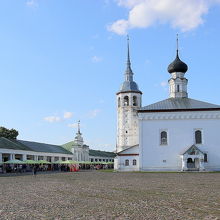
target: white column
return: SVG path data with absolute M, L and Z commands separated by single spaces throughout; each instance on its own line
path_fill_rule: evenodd
M 68 159 L 68 157 L 65 157 L 65 161 L 69 160 Z
M 10 154 L 9 156 L 9 160 L 14 160 L 15 155 L 14 154 Z
M 55 158 L 54 156 L 51 156 L 51 162 L 54 162 Z
M 59 157 L 59 160 L 62 160 L 62 157 Z
M 3 162 L 2 157 L 2 153 L 0 153 L 0 163 Z
M 43 156 L 43 160 L 47 160 L 47 156 Z
M 205 170 L 204 166 L 204 162 L 203 159 L 199 159 L 199 170 L 201 171 Z
M 23 153 L 22 158 L 23 161 L 27 160 L 27 156 L 28 155 L 24 154 Z
M 34 155 L 34 160 L 37 161 L 38 161 L 38 155 Z
M 182 171 L 188 170 L 187 169 L 187 159 L 186 158 L 182 158 Z

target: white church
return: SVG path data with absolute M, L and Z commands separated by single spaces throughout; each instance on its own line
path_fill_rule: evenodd
M 142 93 L 139 89 L 137 84 L 133 79 L 133 73 L 131 67 L 129 51 L 129 41 L 128 44 L 127 67 L 125 73 L 125 79 L 117 95 L 117 141 L 116 150 L 117 156 L 114 163 L 115 170 L 122 171 L 220 171 L 220 141 L 218 132 L 220 128 L 220 105 L 217 105 L 193 99 L 188 97 L 187 86 L 188 81 L 185 77 L 188 67 L 184 62 L 180 60 L 178 52 L 178 38 L 177 40 L 177 52 L 175 60 L 167 67 L 170 74 L 169 85 L 169 96 L 167 99 L 142 107 Z

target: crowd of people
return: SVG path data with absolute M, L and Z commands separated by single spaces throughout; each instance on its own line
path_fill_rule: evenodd
M 88 164 L 78 163 L 80 164 L 0 164 L 0 173 L 19 173 L 32 172 L 36 175 L 37 172 L 51 171 L 64 172 L 76 172 L 82 170 L 90 170 L 109 169 L 113 169 L 113 164 Z

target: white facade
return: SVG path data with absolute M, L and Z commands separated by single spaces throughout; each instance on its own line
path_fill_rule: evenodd
M 112 157 L 100 156 L 96 155 L 98 156 L 93 156 L 89 155 L 89 161 L 92 162 L 114 162 L 114 158 L 116 157 Z
M 73 155 L 71 154 L 54 153 L 44 152 L 40 152 L 28 151 L 11 149 L 7 149 L 1 148 L 0 151 L 0 162 L 3 162 L 4 155 L 7 155 L 8 159 L 8 160 L 12 160 L 17 159 L 24 161 L 28 159 L 37 160 L 46 160 L 52 162 L 54 162 L 60 160 L 73 160 Z
M 120 171 L 138 171 L 139 169 L 139 147 L 140 146 L 136 145 L 120 152 L 115 159 L 115 161 L 114 165 L 115 165 L 114 169 Z
M 119 91 L 116 95 L 117 107 L 117 135 L 116 152 L 118 156 L 115 158 L 114 165 L 114 170 L 126 171 L 131 170 L 135 171 L 139 169 L 138 149 L 139 139 L 138 111 L 142 105 L 142 93 L 139 89 L 137 84 L 133 79 L 133 73 L 131 67 L 130 57 L 129 50 L 129 41 L 128 44 L 127 67 L 126 67 L 124 82 L 123 82 Z
M 207 162 L 204 163 L 205 170 L 220 170 L 220 142 L 218 136 L 218 131 L 220 127 L 220 111 L 198 111 L 194 112 L 152 113 L 140 113 L 140 164 L 140 170 L 146 170 L 150 171 L 155 170 L 159 171 L 162 170 L 173 170 L 178 171 L 183 170 L 183 151 L 188 149 L 190 146 L 195 145 L 203 152 L 207 154 Z M 196 144 L 195 139 L 195 131 L 200 130 L 202 134 L 202 144 Z M 161 144 L 161 131 L 167 131 L 167 144 Z M 200 158 L 201 155 L 196 156 L 191 154 L 191 159 Z
M 125 86 L 122 92 L 117 93 L 117 98 L 118 104 L 117 111 L 118 115 L 117 144 L 117 155 L 114 166 L 115 170 L 124 171 L 134 171 L 138 170 L 145 171 L 215 171 L 220 170 L 220 141 L 218 131 L 220 128 L 220 106 L 188 98 L 187 85 L 188 81 L 185 77 L 188 67 L 185 63 L 180 60 L 177 47 L 177 52 L 176 59 L 167 67 L 170 74 L 169 85 L 169 98 L 141 108 L 141 92 L 138 97 L 140 104 L 135 108 L 125 104 L 121 101 L 126 101 L 125 96 L 131 100 L 134 94 Z M 132 166 L 132 160 L 137 160 L 137 167 Z M 126 70 L 126 77 L 128 72 L 133 72 Z M 139 132 L 136 130 L 138 126 Z M 130 59 L 128 63 L 130 66 Z
M 175 72 L 171 74 L 171 79 L 169 81 L 169 87 L 170 97 L 173 98 L 179 98 L 188 97 L 187 89 L 187 85 L 188 81 L 185 77 L 184 79 L 184 73 L 179 72 Z
M 81 133 L 80 130 L 80 120 L 78 123 L 78 132 L 76 134 L 75 139 L 73 143 L 72 149 L 71 150 L 74 156 L 74 160 L 77 161 L 89 161 L 89 146 L 85 145 L 84 144 L 83 138 Z
M 85 145 L 84 144 L 83 139 L 81 133 L 77 133 L 77 134 L 74 141 L 72 148 L 72 150 L 71 150 L 74 156 L 74 160 L 77 161 L 89 161 L 89 146 Z
M 138 93 L 132 92 L 125 92 L 121 93 L 117 93 L 117 102 L 118 103 L 117 110 L 117 152 L 119 152 L 131 146 L 137 145 L 139 140 L 137 139 L 139 138 L 138 117 L 137 111 L 141 106 L 141 95 L 138 91 Z
M 50 162 L 54 162 L 60 160 L 64 161 L 68 160 L 72 160 L 81 162 L 85 161 L 98 162 L 114 162 L 115 153 L 110 152 L 91 150 L 91 156 L 89 146 L 84 144 L 82 135 L 80 131 L 80 127 L 78 122 L 78 131 L 76 134 L 74 141 L 67 143 L 71 145 L 65 147 L 67 148 L 61 146 L 42 143 L 26 141 L 18 140 L 10 140 L 4 137 L 0 137 L 0 164 L 7 161 L 16 159 L 24 161 L 27 160 L 45 160 Z M 10 146 L 10 148 L 6 147 Z

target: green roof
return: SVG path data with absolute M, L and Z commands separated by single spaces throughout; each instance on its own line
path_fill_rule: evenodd
M 103 157 L 114 157 L 112 158 L 116 157 L 116 154 L 113 152 L 109 152 L 97 150 L 89 150 L 89 154 L 90 156 Z
M 40 152 L 55 153 L 68 154 L 72 154 L 72 152 L 65 149 L 61 146 L 57 145 L 48 144 L 36 142 L 27 141 L 19 140 L 20 143 L 26 146 L 32 150 L 36 152 Z
M 89 149 L 89 154 L 90 156 L 103 157 L 114 157 L 112 158 L 116 157 L 116 154 L 112 152 L 109 152 L 97 150 L 93 150 Z M 73 148 L 74 142 L 75 141 L 71 141 L 67 143 L 62 145 L 62 147 L 66 149 L 67 150 L 71 151 L 72 146 Z
M 61 146 L 65 149 L 69 151 L 72 151 L 72 149 L 74 146 L 75 142 L 73 141 L 71 141 L 67 143 L 62 145 Z M 86 146 L 88 145 L 84 145 L 82 146 Z
M 67 143 L 62 145 L 61 146 L 65 149 L 69 151 L 73 150 L 72 149 L 73 143 L 74 145 L 74 141 L 71 141 Z
M 22 143 L 21 143 L 17 140 L 13 140 L 2 137 L 0 137 L 0 148 L 7 149 L 21 150 L 28 151 L 33 151 L 32 149 Z

